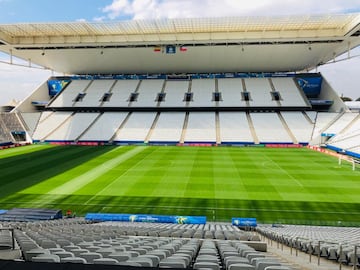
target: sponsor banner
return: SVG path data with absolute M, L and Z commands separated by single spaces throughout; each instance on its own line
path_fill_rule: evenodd
M 256 218 L 238 218 L 234 217 L 236 218 L 232 218 L 232 225 L 242 227 L 255 227 L 257 226 L 257 222 Z
M 300 144 L 285 144 L 279 143 L 275 143 L 273 144 L 265 144 L 265 147 L 270 148 L 299 148 L 304 147 Z
M 206 216 L 177 216 L 157 215 L 135 214 L 122 214 L 100 213 L 88 213 L 85 217 L 86 220 L 101 221 L 112 221 L 133 222 L 137 222 L 160 223 L 164 223 L 185 224 L 206 224 Z
M 58 94 L 70 81 L 71 80 L 48 80 L 48 84 L 49 96 L 54 96 Z
M 307 96 L 312 97 L 316 97 L 320 94 L 321 90 L 322 82 L 322 77 L 318 76 L 320 77 L 300 77 L 296 78 L 298 84 L 302 89 Z

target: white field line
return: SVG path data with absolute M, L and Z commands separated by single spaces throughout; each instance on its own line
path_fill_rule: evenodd
M 305 187 L 295 178 L 291 175 L 285 170 L 281 167 L 280 166 L 277 162 L 273 161 L 272 159 L 267 156 L 265 156 L 267 159 L 279 169 L 290 178 L 299 186 L 303 188 Z M 270 169 L 269 166 L 266 165 L 267 162 L 263 162 L 263 164 L 261 165 L 265 166 Z
M 83 174 L 68 181 L 62 185 L 55 188 L 47 192 L 46 194 L 62 194 L 66 195 L 68 194 L 72 194 L 86 185 L 90 183 L 105 173 L 110 170 L 139 153 L 145 150 L 146 147 L 135 147 L 135 148 L 101 164 L 101 165 L 97 166 Z

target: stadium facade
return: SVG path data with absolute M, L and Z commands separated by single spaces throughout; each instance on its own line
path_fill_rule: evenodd
M 135 143 L 170 144 L 248 145 L 271 144 L 294 146 L 311 144 L 322 145 L 356 156 L 360 153 L 359 137 L 360 117 L 355 113 L 351 113 L 324 77 L 319 73 L 309 72 L 343 54 L 348 53 L 360 44 L 360 14 L 266 17 L 242 17 L 187 19 L 170 19 L 98 23 L 79 22 L 73 23 L 41 23 L 0 25 L 0 50 L 8 54 L 11 63 L 17 57 L 65 75 L 50 78 L 36 89 L 9 114 L 2 114 L 3 134 L 1 140 L 4 144 L 19 142 L 36 142 L 98 144 L 131 144 Z

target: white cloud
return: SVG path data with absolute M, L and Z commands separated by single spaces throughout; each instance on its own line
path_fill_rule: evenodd
M 43 70 L 35 69 L 0 63 L 0 72 L 2 79 L 0 83 L 0 88 L 1 92 L 0 99 L 0 106 L 5 104 L 14 99 L 19 101 L 24 99 L 42 83 L 51 76 L 51 72 L 48 70 Z
M 213 0 L 113 0 L 111 4 L 102 8 L 99 12 L 98 16 L 94 17 L 93 21 L 120 20 L 125 18 L 138 19 L 175 18 L 204 17 L 245 16 L 264 16 L 287 15 L 300 15 L 317 14 L 340 13 L 352 11 L 360 12 L 360 0 L 329 0 L 325 1 L 303 0 L 253 0 L 249 1 L 239 0 L 223 0 L 219 1 Z M 13 98 L 18 99 L 23 99 L 52 74 L 48 71 L 25 68 L 0 64 L 0 88 L 1 92 L 0 99 L 0 104 L 4 104 Z M 358 75 L 360 72 L 360 56 L 358 58 L 324 66 L 319 69 L 330 83 L 340 93 L 355 98 L 360 97 L 359 80 Z M 84 18 L 77 21 L 86 21 Z M 0 61 L 3 58 L 0 53 Z
M 354 100 L 360 97 L 359 69 L 360 63 L 360 46 L 352 51 L 351 52 L 350 57 L 354 57 L 347 60 L 347 54 L 344 55 L 338 58 L 344 60 L 319 67 L 318 71 L 322 73 L 323 77 L 328 81 L 335 91 L 341 96 L 341 95 L 349 97 Z
M 360 11 L 360 2 L 357 0 L 327 0 L 326 4 L 322 1 L 304 0 L 300 2 L 297 0 L 254 0 L 250 1 L 228 0 L 219 1 L 209 0 L 140 0 L 113 0 L 112 4 L 105 7 L 102 10 L 107 16 L 111 20 L 123 17 L 130 17 L 134 19 L 176 18 L 201 17 L 238 16 L 263 16 L 286 15 L 324 13 L 322 14 L 333 13 L 338 13 L 357 10 Z

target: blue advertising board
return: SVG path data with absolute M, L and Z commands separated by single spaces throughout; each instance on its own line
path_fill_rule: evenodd
M 296 78 L 297 82 L 300 87 L 308 97 L 316 97 L 320 94 L 321 90 L 322 82 L 322 77 L 318 76 L 320 77 L 298 77 Z
M 71 80 L 58 80 L 54 79 L 56 80 L 48 80 L 48 84 L 49 96 L 53 97 L 54 96 L 58 94 L 70 81 Z
M 232 225 L 242 227 L 255 227 L 257 226 L 257 222 L 256 218 L 232 218 Z
M 88 213 L 85 217 L 86 220 L 99 221 L 111 221 L 134 222 L 139 222 L 160 223 L 164 223 L 185 224 L 206 224 L 206 216 L 176 216 L 158 215 L 136 214 L 123 214 L 101 213 Z

